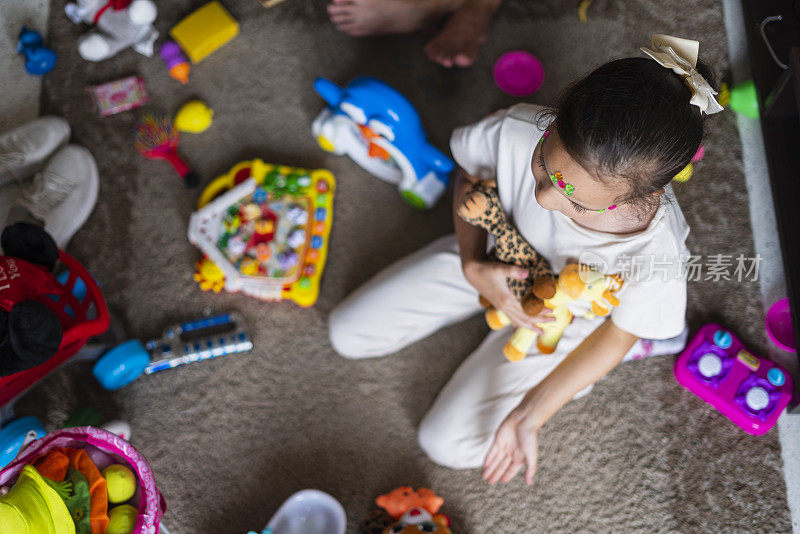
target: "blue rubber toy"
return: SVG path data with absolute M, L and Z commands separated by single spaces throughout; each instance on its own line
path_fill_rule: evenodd
M 314 83 L 315 91 L 329 104 L 312 123 L 312 132 L 321 148 L 338 155 L 346 154 L 367 171 L 384 181 L 397 185 L 404 200 L 417 209 L 430 209 L 445 191 L 454 163 L 443 153 L 428 142 L 420 117 L 411 103 L 398 91 L 378 79 L 364 76 L 356 78 L 342 88 L 329 80 L 318 77 Z
M 42 75 L 51 71 L 55 66 L 57 59 L 56 53 L 50 49 L 45 47 L 42 36 L 37 32 L 26 27 L 23 27 L 18 37 L 17 48 L 17 52 L 25 56 L 25 68 L 28 73 L 36 75 Z
M 14 460 L 23 444 L 29 431 L 35 431 L 37 439 L 46 435 L 46 431 L 36 417 L 28 416 L 11 421 L 0 429 L 0 470 Z
M 117 346 L 110 350 L 98 360 L 93 369 L 93 374 L 104 388 L 111 391 L 119 389 L 131 383 L 144 373 L 151 361 L 149 353 L 141 342 L 137 340 L 129 340 Z

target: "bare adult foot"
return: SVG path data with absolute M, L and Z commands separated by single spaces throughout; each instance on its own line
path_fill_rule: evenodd
M 327 9 L 331 20 L 339 30 L 353 36 L 362 36 L 378 34 L 399 33 L 407 33 L 417 30 L 432 21 L 456 10 L 466 0 L 332 0 Z
M 430 41 L 425 48 L 426 53 L 430 59 L 448 68 L 453 66 L 464 67 L 471 66 L 477 59 L 480 45 L 486 41 L 489 29 L 493 15 L 500 6 L 501 0 L 465 0 L 464 4 L 452 14 L 439 34 Z

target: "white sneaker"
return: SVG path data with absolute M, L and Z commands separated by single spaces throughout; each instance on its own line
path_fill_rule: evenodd
M 87 219 L 92 211 L 97 199 L 99 185 L 98 170 L 94 159 L 90 152 L 82 146 L 70 144 L 58 151 L 49 161 L 44 169 L 34 177 L 33 182 L 28 189 L 24 191 L 16 201 L 18 205 L 26 209 L 35 217 L 44 222 L 44 228 L 53 238 L 60 249 L 64 249 L 71 238 Z
M 0 134 L 0 186 L 10 181 L 22 180 L 34 174 L 55 151 L 68 141 L 70 134 L 70 127 L 66 120 L 60 117 L 52 116 L 44 116 Z

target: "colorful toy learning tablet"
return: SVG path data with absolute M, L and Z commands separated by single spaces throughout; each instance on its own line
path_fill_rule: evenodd
M 188 237 L 206 256 L 198 265 L 195 277 L 203 290 L 240 292 L 264 300 L 290 299 L 302 306 L 312 306 L 318 297 L 320 281 L 325 263 L 331 226 L 335 179 L 329 171 L 322 169 L 312 170 L 267 164 L 259 159 L 238 163 L 226 174 L 214 180 L 201 194 L 198 211 L 191 216 Z
M 763 435 L 774 425 L 791 398 L 793 387 L 792 379 L 785 370 L 769 360 L 754 355 L 745 348 L 739 339 L 728 330 L 717 324 L 708 324 L 701 328 L 686 348 L 677 358 L 674 370 L 677 381 L 686 388 L 714 407 L 723 415 L 752 435 Z

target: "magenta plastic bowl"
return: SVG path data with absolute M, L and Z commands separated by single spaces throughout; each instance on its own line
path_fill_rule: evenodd
M 766 330 L 769 337 L 774 344 L 784 350 L 792 352 L 796 352 L 796 347 L 791 311 L 787 297 L 774 303 L 767 312 L 766 319 Z
M 537 91 L 543 83 L 545 75 L 544 69 L 538 58 L 528 52 L 521 50 L 514 50 L 502 54 L 494 64 L 493 77 L 498 87 L 503 91 L 513 96 L 527 96 Z

